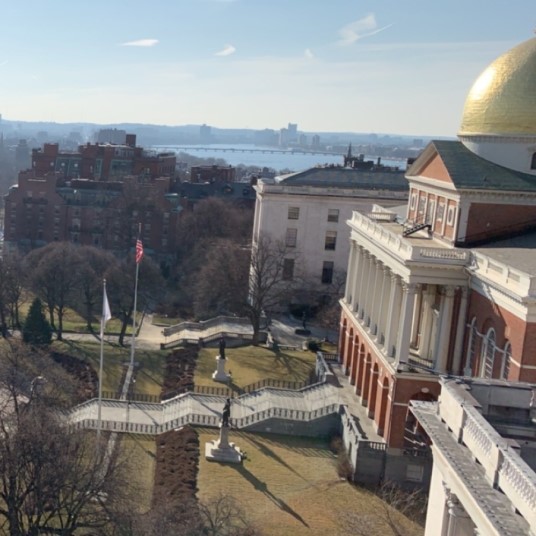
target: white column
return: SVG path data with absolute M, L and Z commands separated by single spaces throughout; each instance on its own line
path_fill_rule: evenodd
M 448 519 L 448 526 L 446 536 L 469 536 L 474 533 L 474 524 L 469 516 L 455 495 L 451 494 L 447 502 L 449 518 Z
M 377 340 L 379 344 L 383 344 L 385 340 L 386 324 L 390 293 L 391 277 L 391 271 L 385 264 L 382 269 L 383 275 L 382 294 L 380 302 L 380 308 L 378 312 L 378 319 Z
M 369 289 L 368 293 L 367 306 L 366 325 L 369 326 L 371 333 L 373 329 L 374 313 L 377 307 L 378 287 L 379 285 L 381 272 L 380 271 L 380 264 L 378 260 L 373 256 L 371 266 L 371 276 L 369 282 Z
M 446 372 L 448 353 L 450 338 L 450 333 L 452 321 L 453 306 L 454 298 L 454 288 L 449 286 L 443 289 L 441 301 L 439 321 L 438 337 L 434 360 L 434 369 L 439 372 Z
M 364 307 L 364 311 L 363 320 L 366 326 L 368 326 L 370 321 L 371 307 L 374 295 L 374 285 L 376 274 L 376 260 L 373 255 L 369 255 L 369 265 L 367 281 L 366 295 Z
M 360 282 L 359 302 L 358 307 L 358 316 L 360 319 L 363 318 L 365 309 L 364 310 L 368 288 L 367 287 L 370 263 L 370 255 L 367 251 L 363 251 L 363 267 Z
M 413 319 L 414 317 L 413 312 L 415 305 L 415 295 L 418 287 L 414 284 L 403 284 L 403 291 L 402 304 L 399 323 L 399 328 L 396 349 L 396 362 L 395 366 L 408 362 L 409 354 L 409 345 L 411 336 Z
M 376 275 L 375 289 L 373 298 L 373 302 L 371 318 L 371 323 L 370 327 L 372 335 L 377 335 L 378 331 L 379 322 L 379 318 L 381 311 L 383 296 L 383 291 L 385 284 L 385 279 L 384 275 L 383 264 L 381 261 L 377 261 L 376 265 L 377 277 Z
M 415 303 L 413 311 L 412 330 L 411 329 L 410 347 L 417 347 L 419 331 L 419 326 L 422 315 L 422 285 L 418 284 L 417 287 L 414 299 L 415 299 Z
M 421 330 L 419 354 L 422 358 L 427 359 L 430 352 L 432 320 L 434 314 L 432 309 L 434 304 L 436 291 L 435 285 L 428 285 L 423 297 L 423 319 L 421 325 Z
M 401 287 L 400 277 L 392 273 L 391 279 L 391 283 L 389 303 L 387 318 L 387 322 L 385 342 L 384 351 L 388 357 L 392 357 L 395 338 L 398 327 L 400 309 Z
M 351 304 L 354 298 L 352 291 L 356 274 L 357 264 L 357 254 L 355 241 L 350 240 L 350 247 L 348 267 L 346 283 L 345 292 L 345 300 L 347 304 Z
M 357 311 L 358 303 L 362 300 L 360 295 L 362 274 L 364 264 L 363 261 L 363 247 L 356 245 L 356 269 L 353 280 L 351 293 L 352 295 L 352 311 Z
M 463 286 L 460 290 L 461 294 L 460 299 L 460 306 L 459 306 L 455 340 L 454 354 L 452 370 L 453 374 L 459 374 L 462 360 L 463 345 L 463 341 L 465 330 L 466 318 L 468 302 L 468 288 Z

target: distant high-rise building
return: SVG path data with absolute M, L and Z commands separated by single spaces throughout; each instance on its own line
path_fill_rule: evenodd
M 312 136 L 311 147 L 314 148 L 319 148 L 320 146 L 320 136 L 316 134 Z
M 126 131 L 114 128 L 109 128 L 107 129 L 102 129 L 98 131 L 96 138 L 97 143 L 101 144 L 105 143 L 121 145 L 126 143 Z
M 211 143 L 212 137 L 211 127 L 205 124 L 204 124 L 200 126 L 199 134 L 200 136 L 200 142 L 203 143 Z

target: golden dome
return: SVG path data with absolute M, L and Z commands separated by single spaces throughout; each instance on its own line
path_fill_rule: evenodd
M 481 74 L 472 87 L 466 100 L 459 135 L 493 134 L 498 135 L 536 135 L 536 37 L 522 43 L 499 57 Z

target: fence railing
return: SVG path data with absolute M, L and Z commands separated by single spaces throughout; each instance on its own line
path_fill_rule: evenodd
M 251 325 L 249 319 L 245 318 L 225 316 L 218 316 L 205 321 L 195 322 L 188 321 L 164 328 L 163 333 L 165 337 L 171 336 L 184 330 L 202 332 L 210 328 L 219 326 L 225 323 L 231 323 L 241 325 Z

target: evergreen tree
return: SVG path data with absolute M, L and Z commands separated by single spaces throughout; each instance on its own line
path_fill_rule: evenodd
M 50 325 L 43 312 L 42 304 L 40 298 L 35 298 L 29 310 L 22 332 L 24 342 L 34 345 L 46 345 L 50 344 L 52 337 L 52 331 Z

